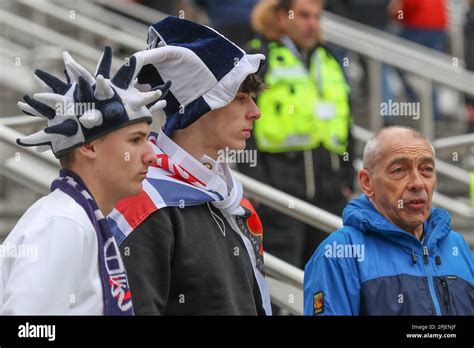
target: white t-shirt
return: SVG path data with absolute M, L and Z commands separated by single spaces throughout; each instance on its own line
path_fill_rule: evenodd
M 3 243 L 0 255 L 0 315 L 104 315 L 102 287 L 99 273 L 98 244 L 95 230 L 85 211 L 71 197 L 58 189 L 33 204 L 22 217 Z

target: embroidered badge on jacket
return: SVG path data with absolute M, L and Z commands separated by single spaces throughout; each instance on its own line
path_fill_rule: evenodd
M 325 292 L 321 291 L 316 293 L 313 295 L 313 314 L 315 315 L 324 312 L 324 293 Z

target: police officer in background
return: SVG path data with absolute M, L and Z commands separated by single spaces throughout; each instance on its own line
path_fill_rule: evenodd
M 333 213 L 340 215 L 351 194 L 354 179 L 353 158 L 353 141 L 350 131 L 352 120 L 349 99 L 349 87 L 341 65 L 323 44 L 320 26 L 320 18 L 323 7 L 323 0 L 263 0 L 252 11 L 252 25 L 260 36 L 249 43 L 253 50 L 264 53 L 267 57 L 267 64 L 262 74 L 268 88 L 258 98 L 257 102 L 262 114 L 253 129 L 253 146 L 259 150 L 256 167 L 240 164 L 238 169 L 245 174 Z M 263 206 L 258 207 L 265 231 L 265 250 L 298 267 L 302 268 L 326 234 L 294 219 Z M 248 149 L 252 143 L 248 141 Z

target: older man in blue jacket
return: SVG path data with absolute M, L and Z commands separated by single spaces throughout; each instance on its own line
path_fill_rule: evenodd
M 309 315 L 474 315 L 474 257 L 467 244 L 460 234 L 451 230 L 449 214 L 444 210 L 431 207 L 432 197 L 436 183 L 434 149 L 424 137 L 413 129 L 397 126 L 385 128 L 373 135 L 366 145 L 363 157 L 364 167 L 359 173 L 358 179 L 364 194 L 347 205 L 343 213 L 344 227 L 330 235 L 317 249 L 305 268 L 304 287 L 304 314 Z

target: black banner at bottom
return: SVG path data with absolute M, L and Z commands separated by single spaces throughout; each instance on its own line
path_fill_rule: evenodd
M 0 348 L 21 345 L 88 344 L 128 344 L 135 346 L 142 344 L 173 344 L 177 343 L 199 344 L 292 344 L 403 344 L 428 345 L 447 344 L 451 346 L 459 345 L 472 347 L 474 343 L 474 317 L 313 317 L 298 317 L 294 316 L 284 317 L 94 317 L 78 316 L 74 317 L 50 316 L 46 317 L 6 316 L 0 318 Z

